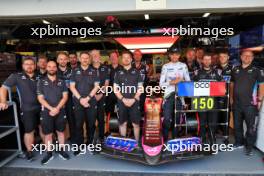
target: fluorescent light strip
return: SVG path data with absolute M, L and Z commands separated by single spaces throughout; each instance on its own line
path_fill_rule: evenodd
M 144 14 L 145 20 L 149 20 L 149 14 L 145 14 L 145 16 Z
M 209 16 L 211 14 L 209 13 L 204 13 L 203 16 L 205 18 Z
M 167 51 L 167 49 L 160 48 L 158 49 L 144 49 L 140 48 L 140 49 L 143 54 L 147 54 L 162 53 L 166 53 Z M 130 49 L 131 52 L 134 52 L 135 49 Z
M 94 20 L 87 16 L 88 17 L 83 17 L 89 22 L 93 22 Z
M 152 48 L 169 48 L 171 47 L 173 43 L 164 43 L 160 44 L 123 44 L 123 47 L 124 45 L 127 49 L 142 48 L 147 48 L 145 49 Z
M 58 43 L 62 44 L 66 44 L 66 42 L 64 41 L 58 41 Z
M 48 21 L 43 19 L 42 22 L 45 24 L 52 24 Z

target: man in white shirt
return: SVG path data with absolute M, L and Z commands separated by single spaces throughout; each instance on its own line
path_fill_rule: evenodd
M 173 117 L 175 116 L 174 112 L 175 102 L 176 104 L 176 108 L 179 109 L 181 108 L 182 104 L 180 100 L 175 101 L 176 86 L 179 82 L 184 81 L 190 81 L 189 73 L 186 64 L 179 61 L 181 54 L 179 49 L 175 48 L 169 50 L 169 54 L 170 62 L 164 65 L 163 64 L 160 80 L 160 84 L 159 82 L 161 88 L 165 89 L 164 97 L 163 112 L 164 117 L 163 124 L 163 131 L 164 141 L 168 141 L 168 135 L 171 124 L 174 119 Z M 176 132 L 172 132 L 172 137 L 174 137 Z M 176 122 L 179 118 L 177 113 Z

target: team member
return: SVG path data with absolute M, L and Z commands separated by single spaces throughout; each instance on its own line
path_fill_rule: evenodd
M 37 65 L 36 75 L 40 78 L 41 78 L 45 76 L 46 76 L 47 70 L 46 70 L 48 59 L 46 56 L 42 55 L 41 54 L 38 58 Z
M 213 53 L 211 57 L 212 59 L 212 67 L 215 68 L 218 66 L 219 62 L 219 54 L 217 53 Z
M 188 49 L 187 49 L 186 53 L 185 64 L 187 65 L 189 74 L 190 76 L 191 81 L 193 78 L 194 71 L 199 69 L 199 64 L 196 62 L 195 57 L 195 50 L 191 48 L 190 48 Z
M 110 76 L 109 87 L 110 85 L 113 89 L 114 77 L 117 71 L 121 69 L 122 67 L 123 66 L 119 65 L 119 55 L 117 51 L 114 51 L 109 54 L 109 59 L 111 63 L 110 67 L 109 65 L 110 72 Z M 114 112 L 116 103 L 117 103 L 117 99 L 114 93 L 114 91 L 111 92 L 107 94 L 109 95 L 106 98 L 106 111 L 107 115 L 109 113 Z
M 126 135 L 127 128 L 127 124 L 128 118 L 132 123 L 134 132 L 134 136 L 137 141 L 139 141 L 140 130 L 139 123 L 141 119 L 140 110 L 139 99 L 140 101 L 140 95 L 143 90 L 143 81 L 139 71 L 136 68 L 132 67 L 132 57 L 130 52 L 126 51 L 122 53 L 122 60 L 123 68 L 117 71 L 115 76 L 114 83 L 114 90 L 116 95 L 118 99 L 118 112 L 119 128 L 121 136 L 125 137 Z
M 99 88 L 99 84 L 100 80 L 95 69 L 94 69 L 89 65 L 91 61 L 90 54 L 87 52 L 80 52 L 80 66 L 74 69 L 71 76 L 70 83 L 70 89 L 73 95 L 74 111 L 76 128 L 75 137 L 76 144 L 80 145 L 84 143 L 83 132 L 83 127 L 85 120 L 89 123 L 86 126 L 88 133 L 87 139 L 87 143 L 90 144 L 93 142 L 94 131 L 95 127 L 96 115 L 97 109 L 95 95 Z M 81 152 L 77 151 L 73 153 L 78 156 Z
M 176 102 L 176 107 L 178 109 L 182 108 L 182 103 L 179 99 L 175 102 L 176 85 L 180 82 L 183 81 L 190 81 L 190 79 L 188 71 L 186 64 L 179 61 L 181 55 L 180 50 L 176 48 L 172 48 L 169 52 L 169 56 L 170 62 L 164 65 L 163 65 L 161 73 L 160 82 L 159 84 L 161 88 L 165 88 L 164 99 L 163 111 L 164 115 L 163 126 L 163 131 L 164 141 L 168 141 L 168 136 L 169 130 L 173 121 L 176 120 L 172 117 L 174 117 L 174 106 Z M 176 119 L 177 123 L 179 119 L 179 114 L 175 114 L 177 115 Z M 177 132 L 173 132 L 173 138 Z
M 99 133 L 99 137 L 100 143 L 103 141 L 104 137 L 104 129 L 105 123 L 104 125 L 105 111 L 105 88 L 110 85 L 109 84 L 110 74 L 110 70 L 108 66 L 102 65 L 101 60 L 101 56 L 99 51 L 97 50 L 93 50 L 91 51 L 92 61 L 92 65 L 98 74 L 100 80 L 100 84 L 99 85 L 101 89 L 95 96 L 95 98 L 97 102 L 97 112 L 96 116 L 98 123 Z
M 146 87 L 149 79 L 148 78 L 148 72 L 149 68 L 147 64 L 142 63 L 142 54 L 140 50 L 138 49 L 136 49 L 133 53 L 133 58 L 134 60 L 132 64 L 132 67 L 136 68 L 140 73 L 141 76 L 143 80 L 143 85 L 145 89 Z M 141 113 L 143 116 L 144 112 L 144 105 L 146 97 L 146 94 L 144 93 L 142 93 L 140 97 L 140 105 Z
M 65 52 L 59 52 L 57 55 L 58 70 L 57 72 L 58 78 L 64 80 L 66 84 L 67 88 L 69 88 L 70 84 L 70 79 L 72 71 L 72 69 L 71 68 L 67 66 L 68 62 L 68 54 Z M 69 91 L 68 95 L 68 100 L 65 106 L 66 106 L 65 109 L 66 114 L 68 123 L 69 124 L 70 138 L 71 143 L 74 143 L 74 136 L 75 136 L 74 132 L 76 131 L 75 128 L 75 120 L 72 107 L 73 107 L 72 97 L 72 93 Z
M 202 62 L 204 54 L 204 49 L 202 48 L 197 48 L 196 51 L 196 61 L 198 64 L 200 70 L 202 67 Z
M 64 134 L 66 118 L 64 107 L 68 98 L 68 91 L 64 80 L 58 78 L 56 74 L 57 72 L 57 67 L 56 62 L 50 60 L 47 64 L 47 76 L 46 76 L 38 81 L 37 92 L 39 101 L 42 106 L 41 115 L 41 124 L 45 138 L 45 144 L 47 148 L 47 155 L 42 159 L 41 163 L 46 164 L 53 159 L 52 151 L 51 150 L 50 145 L 53 143 L 52 140 L 54 129 L 56 131 L 58 138 L 59 144 L 65 144 L 65 138 Z M 69 160 L 69 155 L 61 147 L 58 152 L 60 157 L 65 160 Z
M 195 71 L 194 76 L 194 81 L 210 82 L 215 81 L 222 81 L 223 79 L 221 75 L 221 71 L 217 69 L 212 68 L 212 59 L 210 54 L 207 53 L 203 55 L 202 64 L 203 65 L 202 69 Z M 212 112 L 208 111 L 210 112 L 201 112 L 199 113 L 201 129 L 200 134 L 203 142 L 205 143 L 206 141 L 206 126 L 208 125 L 209 128 L 212 135 L 213 139 L 212 143 L 216 143 L 215 138 L 216 125 L 218 120 L 217 115 L 218 117 L 217 112 Z M 217 105 L 214 107 L 217 108 Z
M 21 118 L 25 131 L 24 137 L 24 141 L 27 151 L 25 154 L 28 161 L 33 161 L 32 146 L 34 143 L 34 133 L 35 129 L 39 123 L 40 104 L 37 100 L 36 89 L 37 91 L 37 81 L 35 73 L 36 65 L 35 60 L 31 58 L 27 58 L 23 60 L 22 64 L 23 72 L 11 74 L 3 84 L 1 88 L 0 97 L 1 97 L 0 106 L 0 110 L 8 109 L 7 99 L 7 95 L 8 89 L 12 88 L 13 86 L 17 86 L 18 93 L 20 96 L 21 114 Z
M 241 66 L 238 66 L 233 69 L 232 73 L 230 89 L 230 102 L 233 106 L 234 123 L 235 131 L 235 147 L 238 148 L 243 147 L 243 144 L 246 144 L 246 155 L 252 155 L 252 149 L 256 139 L 256 118 L 257 114 L 262 102 L 263 98 L 264 91 L 263 90 L 264 86 L 263 81 L 264 83 L 264 75 L 263 70 L 261 70 L 252 65 L 252 62 L 254 58 L 253 52 L 248 50 L 243 50 L 240 57 L 242 62 Z M 247 128 L 245 142 L 244 141 L 243 122 L 244 118 L 246 123 Z M 259 84 L 258 95 L 257 92 L 257 88 Z
M 226 81 L 227 85 L 227 89 L 229 89 L 229 86 L 231 78 L 231 74 L 233 67 L 228 63 L 229 61 L 229 56 L 228 52 L 224 51 L 220 51 L 218 55 L 219 55 L 219 64 L 216 68 L 220 70 L 224 80 Z M 219 122 L 221 123 L 225 123 L 229 124 L 229 115 L 228 114 L 228 118 L 225 116 L 227 116 L 226 112 L 219 112 Z M 229 101 L 228 98 L 220 98 L 219 101 L 219 108 L 222 109 L 226 108 L 228 101 Z M 228 138 L 228 132 L 229 126 L 226 126 L 227 129 L 225 131 L 224 128 L 219 128 L 222 129 L 224 137 Z M 227 142 L 226 140 L 225 142 Z
M 69 60 L 71 69 L 77 68 L 79 64 L 78 63 L 78 59 L 76 53 L 70 53 L 69 56 Z

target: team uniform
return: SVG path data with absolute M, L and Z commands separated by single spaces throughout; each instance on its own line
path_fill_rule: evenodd
M 39 122 L 40 105 L 37 99 L 37 93 L 36 95 L 37 87 L 37 82 L 38 80 L 35 74 L 31 79 L 25 72 L 19 72 L 21 73 L 16 73 L 12 74 L 7 78 L 3 84 L 4 87 L 12 89 L 11 88 L 15 86 L 16 86 L 18 95 L 19 95 L 20 100 L 21 112 L 20 110 L 21 115 L 21 119 L 26 133 L 29 133 L 35 130 L 36 127 L 38 126 Z
M 38 79 L 44 78 L 47 74 L 47 72 L 44 72 L 44 73 L 39 70 L 35 70 L 37 71 L 35 73 L 36 77 L 38 77 Z
M 80 145 L 84 142 L 83 133 L 83 129 L 84 121 L 88 122 L 87 126 L 88 134 L 87 139 L 89 144 L 92 143 L 93 139 L 95 126 L 97 107 L 95 98 L 93 97 L 89 100 L 90 107 L 86 108 L 81 105 L 79 100 L 75 97 L 73 97 L 74 111 L 76 130 L 75 135 L 76 135 L 75 139 L 77 144 Z M 70 84 L 75 83 L 76 90 L 78 91 L 82 98 L 83 97 L 87 97 L 97 83 L 98 85 L 100 81 L 98 76 L 96 70 L 94 69 L 90 66 L 85 70 L 83 70 L 81 66 L 76 68 L 72 71 L 71 79 L 70 80 Z
M 148 69 L 147 65 L 143 64 L 145 63 L 140 63 L 139 67 L 138 65 L 137 67 L 135 63 L 132 63 L 132 67 L 136 68 L 139 72 L 142 78 L 143 82 L 143 86 L 145 89 L 149 81 L 148 78 Z M 144 105 L 146 97 L 146 94 L 144 93 L 143 92 L 140 96 L 140 107 L 141 113 L 143 116 L 144 112 Z
M 245 144 L 247 145 L 247 148 L 251 150 L 255 142 L 256 138 L 256 117 L 258 112 L 257 107 L 257 93 L 258 85 L 264 83 L 264 72 L 256 67 L 251 65 L 243 69 L 242 66 L 238 66 L 233 69 L 232 74 L 231 80 L 234 84 L 234 92 L 233 113 L 234 117 L 235 137 L 235 142 L 237 146 Z M 243 120 L 244 118 L 246 123 L 247 129 L 245 143 L 244 143 Z
M 104 129 L 105 123 L 104 125 L 105 109 L 105 95 L 103 95 L 103 96 L 100 100 L 96 102 L 97 104 L 97 110 L 96 117 L 98 121 L 99 133 L 99 138 L 102 140 L 104 137 Z M 100 88 L 104 86 L 106 81 L 109 81 L 110 79 L 110 71 L 109 67 L 108 67 L 104 65 L 100 65 L 98 69 L 93 67 L 97 72 L 100 82 L 99 87 L 100 85 Z M 102 93 L 103 92 L 98 92 L 98 94 Z
M 122 96 L 125 98 L 134 98 L 135 95 L 138 88 L 138 86 L 143 86 L 143 81 L 139 71 L 135 68 L 132 67 L 128 70 L 122 68 L 116 72 L 114 82 L 115 85 L 120 88 Z M 118 100 L 118 104 L 117 102 L 118 108 L 118 119 L 120 124 L 123 124 L 124 122 L 131 121 L 132 123 L 139 124 L 140 120 L 141 120 L 140 105 L 139 101 L 135 101 L 135 103 L 130 107 L 126 107 L 122 101 L 123 100 Z M 127 91 L 124 89 L 129 87 L 133 87 L 137 89 L 130 89 L 132 90 L 131 92 Z
M 109 96 L 106 96 L 106 105 L 105 110 L 107 114 L 110 113 L 114 112 L 116 103 L 117 103 L 117 98 L 114 93 L 114 91 L 112 91 L 112 92 L 107 95 Z M 111 65 L 109 66 L 110 72 L 110 77 L 109 86 L 113 87 L 114 81 L 114 79 L 116 72 L 122 68 L 122 67 L 123 66 L 119 65 L 115 68 L 114 69 Z
M 187 65 L 189 74 L 191 80 L 193 80 L 194 74 L 195 71 L 199 69 L 199 64 L 195 61 L 194 60 L 190 66 L 187 62 L 186 60 L 185 63 Z
M 176 85 L 170 85 L 170 81 L 175 80 L 177 76 L 178 77 L 182 77 L 184 81 L 190 81 L 189 72 L 188 74 L 188 69 L 185 63 L 179 62 L 174 63 L 170 62 L 164 65 L 163 65 L 161 74 L 160 79 L 160 84 L 159 82 L 160 87 L 166 88 L 165 89 L 164 97 L 163 112 L 164 119 L 163 122 L 163 130 L 164 140 L 166 141 L 168 138 L 169 129 L 170 129 L 172 122 L 174 122 L 174 112 L 175 104 L 176 102 L 176 109 L 178 109 L 182 108 L 182 101 L 179 99 L 175 102 L 175 93 L 177 93 L 176 89 Z M 179 115 L 177 112 L 176 117 L 176 118 L 177 123 L 179 119 Z M 173 137 L 178 132 L 173 132 Z
M 65 83 L 64 80 L 58 78 L 54 81 L 51 81 L 47 76 L 39 80 L 37 88 L 37 95 L 42 95 L 46 101 L 47 101 L 50 106 L 55 107 L 59 104 L 60 100 L 63 98 L 63 94 L 68 94 L 68 91 Z M 53 133 L 55 130 L 61 132 L 65 130 L 66 117 L 65 110 L 64 108 L 61 109 L 58 115 L 54 116 L 50 116 L 49 114 L 49 110 L 46 108 L 42 106 L 41 111 L 41 115 L 40 119 L 43 132 L 46 135 Z
M 206 140 L 206 125 L 208 125 L 211 130 L 211 134 L 212 132 L 214 139 L 215 137 L 216 125 L 218 120 L 218 116 L 217 112 L 199 112 L 200 123 L 201 127 L 200 134 L 204 143 Z M 194 81 L 209 82 L 220 81 L 224 80 L 223 79 L 221 75 L 221 70 L 211 68 L 210 70 L 206 70 L 203 68 L 199 70 L 197 70 L 194 74 Z M 216 109 L 218 105 L 216 103 L 215 107 Z M 215 142 L 214 140 L 213 142 Z
M 231 75 L 233 67 L 232 65 L 227 64 L 227 65 L 223 67 L 219 66 L 215 68 L 221 70 L 221 73 L 223 78 L 226 83 L 226 87 L 229 93 L 229 86 L 231 78 Z M 228 137 L 229 121 L 230 117 L 228 112 L 228 116 L 226 119 L 227 113 L 225 112 L 219 112 L 219 123 L 224 123 L 228 124 L 226 126 L 227 130 L 225 130 L 222 128 L 219 129 L 223 129 L 223 135 L 224 137 Z M 223 97 L 225 98 L 219 98 L 218 105 L 220 109 L 222 109 L 226 108 L 229 100 L 228 97 Z
M 68 89 L 68 99 L 65 105 L 65 111 L 67 119 L 69 125 L 70 137 L 71 142 L 74 143 L 74 138 L 75 134 L 74 134 L 76 130 L 75 129 L 75 120 L 73 110 L 72 108 L 73 106 L 72 94 L 70 90 Z M 71 75 L 72 73 L 72 69 L 68 67 L 63 71 L 58 67 L 57 75 L 59 79 L 64 80 L 67 88 L 68 88 L 69 88 Z

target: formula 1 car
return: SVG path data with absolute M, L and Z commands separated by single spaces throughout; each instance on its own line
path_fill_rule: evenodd
M 162 128 L 162 98 L 147 97 L 145 101 L 145 114 L 141 126 L 141 133 L 142 135 L 140 143 L 131 137 L 134 135 L 130 135 L 126 138 L 118 137 L 118 120 L 115 113 L 109 114 L 106 121 L 106 126 L 109 133 L 102 146 L 101 154 L 115 158 L 136 161 L 149 165 L 155 165 L 177 160 L 183 160 L 199 158 L 211 154 L 211 151 L 196 150 L 195 146 L 203 145 L 199 133 L 201 128 L 198 112 L 209 111 L 224 111 L 228 112 L 228 108 L 224 109 L 216 109 L 214 105 L 216 97 L 223 97 L 227 96 L 226 86 L 226 82 L 181 82 L 177 86 L 178 94 L 174 97 L 186 100 L 189 98 L 190 105 L 189 108 L 183 108 L 179 110 L 175 108 L 175 112 L 180 114 L 180 120 L 176 123 L 172 125 L 180 130 L 176 130 L 182 133 L 175 136 L 178 136 L 165 142 L 163 141 Z M 213 136 L 208 135 L 210 139 Z

